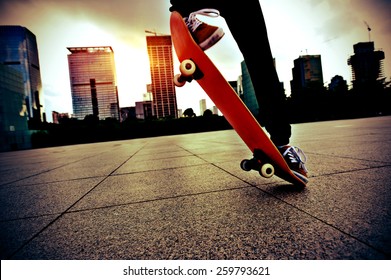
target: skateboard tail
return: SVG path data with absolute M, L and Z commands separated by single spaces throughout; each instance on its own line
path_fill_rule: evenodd
M 292 173 L 291 176 L 286 175 L 279 166 L 285 166 L 286 171 L 289 168 L 283 157 L 281 156 L 279 151 L 271 141 L 262 141 L 263 137 L 264 136 L 259 133 L 262 129 L 255 118 L 239 97 L 228 102 L 224 95 L 224 93 L 230 90 L 234 91 L 227 81 L 221 75 L 209 73 L 219 73 L 216 71 L 211 71 L 201 79 L 197 81 L 203 89 L 213 101 L 217 107 L 251 151 L 254 153 L 258 150 L 262 150 L 266 149 L 272 151 L 267 155 L 276 167 L 276 175 L 281 178 L 295 185 L 305 186 L 307 182 L 305 182 Z M 252 119 L 245 122 L 237 122 L 237 119 L 241 116 L 251 116 Z M 204 69 L 202 63 L 198 66 L 201 70 Z M 209 92 L 215 92 L 219 94 L 210 95 Z M 235 115 L 231 113 L 235 111 Z
M 271 161 L 275 163 L 276 167 L 276 175 L 281 178 L 296 185 L 301 185 L 305 186 L 307 183 L 293 175 L 297 178 L 293 180 L 292 176 L 286 176 L 279 166 L 285 166 L 285 169 L 289 169 L 287 164 L 276 147 L 272 143 L 261 141 L 261 137 L 253 132 L 263 128 L 260 127 L 255 129 L 250 122 L 243 124 L 239 124 L 235 121 L 239 116 L 247 114 L 252 114 L 242 101 L 238 99 L 241 102 L 226 102 L 222 93 L 217 98 L 208 94 L 208 91 L 212 91 L 224 93 L 225 91 L 218 88 L 211 89 L 209 86 L 214 80 L 216 85 L 226 82 L 227 86 L 231 87 L 225 80 L 221 81 L 217 80 L 219 76 L 212 77 L 214 76 L 205 75 L 205 77 L 199 80 L 198 83 L 211 98 L 217 107 L 251 151 L 254 155 L 257 150 L 262 150 L 266 149 L 274 151 L 268 155 Z M 254 116 L 254 123 L 258 123 Z M 233 110 L 237 114 L 232 114 Z

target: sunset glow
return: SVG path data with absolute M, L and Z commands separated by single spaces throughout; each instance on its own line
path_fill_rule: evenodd
M 152 0 L 114 1 L 90 0 L 81 1 L 73 0 L 61 1 L 37 0 L 33 1 L 16 0 L 14 1 L 0 1 L 0 25 L 23 25 L 36 34 L 39 52 L 41 73 L 47 114 L 50 117 L 52 109 L 59 112 L 71 112 L 72 108 L 67 58 L 68 52 L 67 47 L 110 46 L 114 49 L 120 107 L 134 106 L 134 102 L 141 101 L 146 90 L 146 85 L 151 82 L 146 44 L 145 30 L 169 35 L 169 0 L 161 1 Z M 347 1 L 329 0 L 278 1 L 260 0 L 264 13 L 272 50 L 279 76 L 289 95 L 292 75 L 293 60 L 304 54 L 321 54 L 324 78 L 326 86 L 335 75 L 340 75 L 351 84 L 351 71 L 346 61 L 353 52 L 353 45 L 368 40 L 368 31 L 365 22 L 371 26 L 371 38 L 375 43 L 375 48 L 383 50 L 385 54 L 384 71 L 387 78 L 391 77 L 391 44 L 391 21 L 389 15 L 391 8 L 391 1 L 381 0 L 368 1 L 364 0 Z M 228 80 L 236 80 L 241 73 L 240 64 L 243 58 L 223 19 L 219 18 L 202 18 L 205 22 L 221 26 L 226 34 L 219 44 L 206 52 Z M 196 83 L 191 83 L 177 90 L 178 108 L 184 110 L 191 107 L 198 113 L 199 100 L 205 98 L 209 109 L 212 105 L 206 95 Z M 174 71 L 177 72 L 178 63 L 175 59 Z

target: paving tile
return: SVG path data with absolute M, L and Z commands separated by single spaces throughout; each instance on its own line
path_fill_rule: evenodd
M 307 153 L 310 182 L 306 188 L 298 189 L 276 177 L 264 179 L 256 171 L 244 172 L 239 166 L 241 159 L 251 157 L 246 146 L 233 130 L 159 137 L 2 153 L 0 155 L 0 254 L 2 258 L 21 259 L 391 259 L 391 182 L 389 178 L 391 163 L 390 154 L 384 149 L 391 140 L 390 117 L 377 118 L 298 124 L 292 126 L 292 144 L 299 146 Z
M 70 213 L 65 215 L 21 250 L 14 258 L 37 259 L 340 259 L 383 258 L 383 255 L 341 232 L 302 212 L 293 208 L 287 204 L 253 188 L 242 189 L 187 196 L 171 199 Z
M 4 221 L 0 221 L 0 260 L 12 259 L 14 258 L 14 254 L 36 236 L 44 229 L 54 220 L 60 215 L 44 215 L 44 216 L 29 218 L 20 219 Z M 36 259 L 40 259 L 39 257 Z
M 0 221 L 5 221 L 54 214 L 60 214 L 80 199 L 97 185 L 103 178 L 93 178 L 91 179 L 75 180 L 58 182 L 52 183 L 17 186 L 10 185 L 0 189 Z
M 215 166 L 204 164 L 201 165 L 173 168 L 162 170 L 157 170 L 123 175 L 111 176 L 108 178 L 92 191 L 81 201 L 76 205 L 74 209 L 85 209 L 97 207 L 105 207 L 113 205 L 118 205 L 178 197 L 195 194 L 205 193 L 231 189 L 248 187 L 248 184 L 234 177 Z
M 390 241 L 391 233 L 391 194 L 390 190 L 391 184 L 391 180 L 388 174 L 391 174 L 391 167 L 381 167 L 379 168 L 369 168 L 366 170 L 354 170 L 348 172 L 326 176 L 322 176 L 313 178 L 307 188 L 301 192 L 295 192 L 286 188 L 280 188 L 269 185 L 265 186 L 261 186 L 262 189 L 296 207 L 351 236 L 391 256 L 391 245 Z
M 141 160 L 136 157 L 131 159 L 124 164 L 117 170 L 113 174 L 123 174 L 139 172 L 152 171 L 169 169 L 178 168 L 189 166 L 193 166 L 206 164 L 206 162 L 200 158 L 191 154 L 190 156 L 180 156 L 164 158 L 156 159 Z

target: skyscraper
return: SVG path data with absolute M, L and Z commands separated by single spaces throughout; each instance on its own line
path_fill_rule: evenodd
M 206 99 L 202 99 L 199 101 L 200 111 L 200 116 L 204 116 L 203 115 L 207 108 L 206 107 Z
M 384 78 L 383 65 L 383 61 L 385 57 L 384 52 L 380 50 L 375 50 L 374 45 L 374 41 L 370 42 L 361 42 L 354 45 L 354 53 L 348 60 L 348 65 L 350 65 L 352 70 L 353 86 L 355 88 L 361 88 L 371 87 L 375 85 Z
M 28 118 L 37 122 L 45 121 L 44 104 L 44 98 L 42 90 L 42 86 L 38 50 L 36 36 L 31 31 L 24 27 L 20 26 L 0 26 L 0 64 L 6 65 L 14 69 L 22 74 L 23 83 L 24 99 L 25 105 L 26 105 Z
M 295 97 L 306 91 L 317 90 L 323 88 L 323 73 L 321 59 L 321 55 L 304 55 L 294 60 L 294 67 L 292 71 L 293 80 L 291 82 L 291 91 L 292 97 Z
M 175 87 L 173 81 L 173 60 L 171 36 L 166 35 L 160 36 L 161 35 L 146 36 L 148 53 L 150 62 L 150 70 L 152 83 L 151 86 L 151 90 L 153 97 L 154 114 L 158 118 L 173 117 L 178 118 L 176 94 Z
M 0 64 L 0 151 L 5 151 L 26 148 L 31 148 L 31 133 L 28 129 L 25 96 L 23 78 L 22 72 L 16 70 L 11 67 Z
M 83 119 L 88 115 L 92 115 L 101 119 L 110 118 L 119 119 L 119 107 L 116 76 L 114 57 L 114 53 L 112 47 L 71 47 L 67 49 L 72 53 L 68 57 L 70 79 L 74 118 Z
M 245 61 L 242 61 L 241 64 L 242 75 L 241 84 L 243 91 L 241 98 L 246 105 L 254 116 L 258 116 L 259 108 L 251 78 L 246 65 Z

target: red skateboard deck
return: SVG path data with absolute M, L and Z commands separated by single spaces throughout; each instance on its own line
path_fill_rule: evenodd
M 174 77 L 174 83 L 178 86 L 182 86 L 187 81 L 195 79 L 211 99 L 237 133 L 249 148 L 253 154 L 252 160 L 243 160 L 241 164 L 242 169 L 248 171 L 252 169 L 259 171 L 262 176 L 269 177 L 274 174 L 279 177 L 295 185 L 304 187 L 307 184 L 294 174 L 290 169 L 281 154 L 275 146 L 244 103 L 225 79 L 210 59 L 194 41 L 181 15 L 177 12 L 172 12 L 170 19 L 170 25 L 172 40 L 176 53 L 181 64 L 180 68 L 181 74 Z

